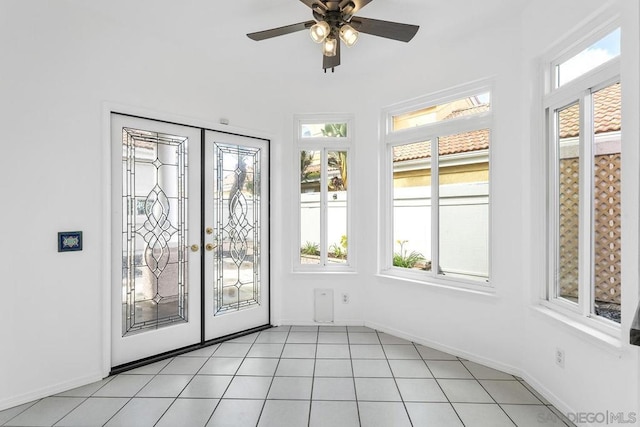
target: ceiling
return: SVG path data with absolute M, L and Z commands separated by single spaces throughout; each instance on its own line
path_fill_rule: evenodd
M 416 50 L 427 53 L 430 45 L 453 42 L 468 37 L 475 32 L 481 31 L 500 23 L 520 21 L 520 15 L 525 5 L 526 0 L 455 0 L 439 1 L 417 0 L 374 0 L 355 15 L 417 25 L 421 28 L 415 38 L 407 44 L 364 34 L 354 48 L 342 48 L 342 66 L 336 69 L 337 74 L 347 68 L 358 69 L 378 66 L 379 58 L 391 55 L 414 54 Z M 258 42 L 241 43 L 249 54 L 260 56 L 260 65 L 273 69 L 292 66 L 299 66 L 301 70 L 322 73 L 320 47 L 314 44 L 308 35 L 302 32 Z M 312 18 L 309 9 L 301 2 L 294 0 L 272 0 L 268 1 L 236 0 L 229 6 L 236 10 L 231 14 L 237 18 L 227 22 L 232 27 L 236 27 L 244 33 L 252 32 L 308 20 Z M 260 52 L 269 52 L 264 58 Z
M 65 0 L 75 8 L 88 9 L 130 28 L 164 43 L 227 62 L 233 66 L 256 67 L 263 72 L 286 73 L 322 73 L 322 55 L 320 49 L 304 31 L 258 42 L 250 40 L 245 34 L 313 19 L 309 9 L 299 0 L 235 0 L 231 1 L 203 0 L 140 0 L 133 2 L 126 0 L 87 2 L 83 0 Z M 415 55 L 416 51 L 428 56 L 430 47 L 452 43 L 500 24 L 519 22 L 526 0 L 449 0 L 445 1 L 413 0 L 374 0 L 355 15 L 418 25 L 420 29 L 414 39 L 407 44 L 364 34 L 353 48 L 342 48 L 342 65 L 334 72 L 352 74 L 365 73 L 391 60 L 395 63 L 401 62 L 404 55 Z

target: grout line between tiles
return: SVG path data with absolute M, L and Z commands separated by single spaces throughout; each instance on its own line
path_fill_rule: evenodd
M 383 337 L 380 332 L 373 330 L 372 333 L 376 337 L 377 343 L 351 343 L 352 338 L 357 338 L 361 341 L 361 335 L 354 336 L 351 334 L 361 333 L 365 333 L 361 330 L 351 332 L 347 326 L 344 331 L 339 329 L 333 330 L 322 330 L 319 326 L 313 331 L 307 330 L 299 331 L 295 331 L 290 326 L 286 331 L 282 331 L 285 338 L 283 343 L 259 343 L 260 335 L 266 331 L 260 331 L 254 338 L 243 357 L 235 357 L 241 361 L 231 374 L 209 374 L 203 373 L 204 367 L 210 360 L 214 359 L 216 354 L 220 348 L 220 344 L 209 356 L 193 356 L 203 359 L 204 363 L 200 366 L 186 383 L 174 396 L 167 396 L 172 398 L 171 402 L 163 411 L 154 425 L 158 425 L 180 398 L 181 394 L 190 386 L 197 377 L 225 375 L 223 376 L 231 376 L 231 379 L 224 389 L 215 403 L 211 412 L 206 420 L 205 425 L 210 423 L 234 380 L 240 377 L 239 373 L 241 368 L 246 361 L 258 359 L 260 360 L 273 359 L 277 358 L 274 371 L 270 375 L 270 381 L 265 379 L 262 381 L 263 385 L 269 384 L 265 395 L 261 402 L 256 402 L 256 409 L 257 413 L 256 426 L 263 419 L 268 399 L 277 402 L 295 401 L 308 403 L 307 426 L 311 425 L 312 419 L 312 412 L 314 409 L 314 403 L 325 402 L 349 402 L 349 405 L 339 406 L 352 411 L 352 404 L 355 404 L 357 416 L 357 423 L 353 420 L 355 425 L 362 425 L 362 417 L 360 403 L 366 402 L 375 404 L 382 403 L 402 403 L 409 423 L 413 426 L 418 421 L 412 419 L 409 411 L 410 401 L 406 401 L 400 390 L 398 380 L 402 378 L 419 378 L 411 375 L 397 376 L 392 367 L 392 362 L 397 360 L 387 354 L 388 346 L 399 345 L 410 345 L 421 356 L 417 359 L 402 359 L 407 356 L 404 351 L 396 356 L 402 361 L 421 360 L 420 366 L 426 366 L 427 371 L 432 377 L 424 379 L 433 379 L 441 392 L 444 396 L 448 405 L 462 425 L 465 425 L 460 415 L 440 383 L 441 380 L 451 380 L 446 378 L 436 378 L 428 362 L 432 360 L 437 361 L 451 359 L 444 359 L 436 354 L 436 358 L 428 359 L 418 350 L 419 346 L 413 342 L 406 343 L 394 342 L 386 345 L 382 341 Z M 287 375 L 281 375 L 277 377 L 286 378 L 307 378 L 300 381 L 306 384 L 311 379 L 310 398 L 297 399 L 298 396 L 267 399 L 275 383 L 278 370 L 281 365 L 285 350 L 289 339 L 302 337 L 302 341 L 311 341 L 311 331 L 315 337 L 315 344 L 312 369 L 311 375 L 308 375 L 308 363 L 293 363 L 290 367 L 295 371 L 289 371 Z M 516 377 L 509 379 L 504 378 L 492 379 L 486 381 L 508 382 L 506 381 L 516 382 L 523 386 L 527 391 L 535 396 L 538 403 L 512 403 L 504 404 L 498 403 L 494 397 L 480 381 L 481 374 L 475 375 L 462 359 L 458 358 L 456 360 L 462 364 L 466 370 L 472 377 L 468 379 L 464 378 L 450 378 L 453 380 L 467 381 L 471 380 L 476 382 L 490 397 L 490 401 L 486 402 L 459 402 L 462 403 L 470 403 L 476 405 L 497 405 L 500 409 L 514 425 L 518 425 L 507 412 L 504 407 L 504 405 L 525 407 L 530 406 L 543 406 L 552 412 L 560 420 L 563 425 L 568 425 L 555 409 L 552 404 L 543 402 L 539 396 L 534 393 L 534 390 L 529 388 L 523 380 Z M 385 360 L 386 364 L 390 371 L 390 377 L 382 377 L 376 376 L 377 372 L 372 372 L 372 376 L 356 377 L 354 366 L 354 358 L 352 353 L 352 349 L 359 350 L 358 345 L 371 345 L 380 346 L 384 359 L 361 359 L 364 360 Z M 58 396 L 64 398 L 78 397 L 80 402 L 76 405 L 53 424 L 56 425 L 62 420 L 90 399 L 95 398 L 122 399 L 126 402 L 104 423 L 109 423 L 128 405 L 136 398 L 141 398 L 140 393 L 155 379 L 163 376 L 167 377 L 173 375 L 186 375 L 178 373 L 161 373 L 177 358 L 173 358 L 156 372 L 151 374 L 144 374 L 150 377 L 139 390 L 131 396 L 94 396 L 114 379 L 119 375 L 114 376 L 89 394 L 88 396 Z M 397 391 L 400 397 L 400 401 L 388 400 L 364 400 L 358 393 L 356 385 L 358 378 L 375 379 L 384 378 L 393 379 Z M 346 380 L 350 378 L 354 389 L 354 395 L 353 399 L 333 399 L 334 395 L 320 396 L 326 398 L 318 399 L 313 398 L 316 390 L 316 378 L 340 378 Z M 345 345 L 337 342 L 320 343 L 321 335 L 323 340 L 327 333 L 337 333 L 346 334 L 346 344 L 348 351 L 348 356 L 341 358 L 326 358 L 319 359 L 320 344 L 327 345 Z M 343 362 L 335 364 L 331 363 L 326 364 L 327 368 L 336 368 L 336 365 L 340 366 L 340 370 L 344 370 L 347 366 L 346 360 L 351 370 L 350 375 L 342 376 L 334 376 L 340 371 L 326 371 L 329 376 L 318 377 L 318 367 L 317 363 L 319 360 L 326 361 L 335 361 L 342 360 Z M 256 346 L 256 344 L 281 344 L 282 348 L 280 349 L 279 356 L 273 355 L 268 352 L 262 355 L 258 352 L 258 357 L 248 358 L 252 350 L 263 350 L 263 346 Z M 33 402 L 11 418 L 5 421 L 5 425 L 10 424 L 12 420 L 27 411 L 43 399 L 40 399 Z M 398 364 L 401 369 L 418 368 L 418 363 L 407 363 L 406 365 Z M 255 401 L 256 397 L 239 397 L 231 399 L 241 401 Z M 303 335 L 295 335 L 291 337 L 291 332 L 298 332 L 309 333 L 306 337 Z M 303 357 L 293 357 L 286 359 L 299 360 L 308 360 L 311 358 Z M 213 398 L 204 396 L 202 397 L 193 397 L 189 399 L 207 400 Z M 343 338 L 328 337 L 328 341 L 338 340 L 342 340 Z M 152 396 L 149 398 L 156 399 L 162 397 L 160 396 Z M 301 343 L 293 342 L 292 344 L 313 344 L 311 343 Z M 326 406 L 325 404 L 324 408 L 333 408 L 333 406 Z M 408 374 L 414 373 L 409 369 Z M 333 353 L 329 351 L 329 357 Z M 371 354 L 364 354 L 365 357 Z M 397 350 L 394 346 L 392 350 Z M 394 407 L 399 409 L 399 405 Z M 249 374 L 251 377 L 256 375 Z M 375 399 L 376 395 L 371 397 Z M 425 402 L 431 402 L 426 399 Z M 265 375 L 257 375 L 263 377 Z M 206 413 L 202 414 L 206 417 Z
M 418 350 L 418 349 L 415 343 L 412 343 L 414 347 L 420 356 L 422 361 L 425 365 L 427 369 L 443 394 L 447 400 L 447 402 L 450 406 L 458 418 L 458 419 L 464 427 L 464 423 L 458 412 L 453 405 L 451 401 L 445 392 L 437 379 L 435 375 L 422 355 Z
M 354 390 L 354 396 L 356 404 L 356 409 L 358 418 L 358 422 L 361 427 L 362 421 L 360 412 L 360 408 L 355 378 L 355 372 L 353 364 L 353 359 L 351 351 L 350 333 L 347 326 L 347 346 L 349 353 L 349 360 L 351 368 L 351 376 L 353 384 Z M 377 332 L 376 335 L 377 338 Z
M 277 363 L 270 383 L 265 396 L 263 402 L 260 412 L 256 421 L 256 426 L 258 425 L 262 416 L 264 412 L 264 409 L 266 405 L 268 396 L 274 381 L 277 370 L 285 350 L 288 339 L 291 332 L 292 327 L 289 327 L 285 341 L 281 351 L 280 356 Z M 242 362 L 241 364 L 240 366 L 242 366 Z M 233 382 L 233 378 L 232 380 L 231 382 Z
M 395 376 L 391 367 L 391 365 L 387 356 L 385 348 L 383 344 L 377 331 L 376 333 L 380 342 L 381 348 L 390 371 L 399 396 L 410 424 L 413 427 L 413 421 L 410 415 L 404 398 L 398 384 Z

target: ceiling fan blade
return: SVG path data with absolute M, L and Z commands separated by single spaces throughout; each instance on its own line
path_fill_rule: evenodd
M 323 55 L 323 68 L 326 73 L 326 70 L 331 68 L 332 69 L 340 65 L 340 43 L 337 44 L 336 55 L 331 57 L 330 57 Z
M 325 13 L 328 9 L 326 5 L 322 2 L 319 0 L 299 0 L 302 2 L 310 8 L 315 12 L 319 13 L 320 15 L 324 15 Z
M 311 20 L 303 22 L 285 26 L 262 31 L 246 34 L 251 39 L 257 41 L 263 40 L 296 32 L 304 30 L 309 28 L 317 22 Z
M 356 12 L 364 7 L 372 1 L 373 0 L 342 0 L 339 5 L 340 9 L 341 10 L 342 10 L 351 3 L 355 4 L 354 5 L 352 9 L 348 10 L 348 14 L 351 15 L 355 14 Z
M 361 17 L 353 17 L 350 23 L 357 31 L 364 33 L 395 40 L 409 42 L 414 37 L 418 30 L 419 26 L 408 24 L 379 20 Z

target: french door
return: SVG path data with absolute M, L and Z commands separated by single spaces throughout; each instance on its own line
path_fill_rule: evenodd
M 268 269 L 269 263 L 268 234 L 269 192 L 268 183 L 269 171 L 267 141 L 210 131 L 205 134 L 204 199 L 205 252 L 204 275 L 205 339 L 209 340 L 268 323 L 269 317 Z
M 269 319 L 268 199 L 268 141 L 112 113 L 111 118 L 112 161 L 112 356 L 111 366 L 117 366 L 267 324 Z

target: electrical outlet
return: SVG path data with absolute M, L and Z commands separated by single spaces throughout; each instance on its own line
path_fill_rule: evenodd
M 564 368 L 565 364 L 565 354 L 563 349 L 557 348 L 556 347 L 555 356 L 555 362 L 559 367 Z
M 342 293 L 341 296 L 343 305 L 344 304 L 348 304 L 350 300 L 349 294 L 347 293 Z

